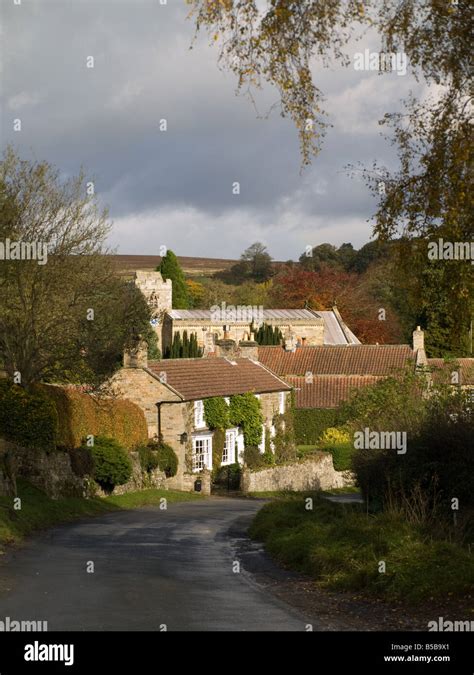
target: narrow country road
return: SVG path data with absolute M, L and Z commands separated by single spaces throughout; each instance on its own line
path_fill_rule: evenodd
M 168 630 L 304 631 L 307 622 L 314 623 L 264 589 L 249 568 L 263 571 L 272 564 L 258 546 L 248 543 L 244 531 L 263 502 L 241 499 L 211 498 L 202 501 L 169 504 L 167 511 L 152 507 L 114 513 L 78 523 L 57 527 L 30 539 L 27 544 L 8 553 L 0 564 L 0 619 L 48 621 L 48 630 L 159 630 L 164 624 Z M 93 574 L 86 571 L 91 562 L 95 568 Z

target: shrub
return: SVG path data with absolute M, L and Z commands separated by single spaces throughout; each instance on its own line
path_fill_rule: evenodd
M 433 510 L 437 504 L 438 516 L 452 519 L 451 498 L 459 498 L 460 516 L 468 516 L 474 507 L 472 488 L 472 476 L 474 472 L 474 454 L 472 450 L 472 439 L 474 435 L 474 415 L 466 392 L 451 389 L 441 390 L 431 389 L 430 398 L 418 401 L 419 419 L 410 423 L 411 413 L 404 410 L 404 383 L 400 382 L 401 392 L 395 391 L 395 413 L 392 407 L 389 415 L 400 414 L 392 419 L 393 427 L 384 430 L 407 430 L 407 454 L 398 454 L 395 449 L 357 449 L 353 456 L 353 466 L 364 497 L 369 500 L 373 511 L 389 503 L 391 508 L 402 510 L 412 518 L 417 504 L 424 500 L 422 511 L 432 518 L 436 517 Z M 374 416 L 370 429 L 379 430 L 386 413 L 382 408 L 378 417 Z M 355 421 L 359 428 L 367 423 L 363 413 L 360 420 Z
M 94 472 L 94 460 L 90 448 L 86 446 L 81 446 L 83 447 L 73 449 L 69 451 L 70 460 L 73 473 L 81 478 L 85 476 L 92 476 Z
M 166 477 L 172 477 L 176 475 L 178 467 L 178 459 L 176 454 L 172 447 L 164 443 L 151 441 L 148 445 L 151 451 L 155 453 L 158 461 L 158 468 L 165 473 Z
M 146 443 L 148 438 L 147 425 L 143 411 L 134 403 L 125 399 L 98 398 L 75 389 L 52 385 L 41 385 L 41 390 L 48 399 L 54 403 L 59 418 L 58 441 L 58 446 L 70 449 L 77 447 L 89 436 L 104 436 L 115 439 L 119 444 L 130 450 Z
M 226 465 L 227 466 L 221 466 L 216 473 L 214 479 L 214 483 L 223 487 L 227 487 L 232 490 L 236 490 L 240 488 L 241 469 L 240 465 L 237 463 Z
M 90 449 L 94 464 L 93 477 L 106 493 L 112 492 L 115 486 L 125 484 L 130 478 L 132 474 L 132 462 L 126 450 L 112 438 L 99 436 L 94 439 L 94 444 Z M 81 448 L 89 449 L 86 445 Z
M 277 464 L 281 464 L 293 461 L 297 459 L 297 449 L 295 444 L 294 423 L 293 410 L 290 408 L 283 414 L 276 415 L 273 420 L 275 430 L 275 434 L 273 439 L 274 451 L 274 459 Z
M 350 442 L 350 434 L 346 429 L 342 429 L 334 427 L 328 427 L 321 435 L 319 441 L 319 446 L 332 446 Z
M 213 471 L 214 477 L 221 467 L 221 463 L 222 459 L 225 442 L 225 429 L 216 428 L 213 433 L 212 448 L 212 459 Z
M 308 445 L 317 442 L 319 438 L 326 428 L 335 426 L 344 421 L 343 417 L 339 409 L 294 409 L 294 416 L 295 440 L 298 445 Z
M 263 414 L 262 414 L 260 401 L 251 392 L 230 397 L 229 413 L 230 423 L 236 426 L 240 426 L 243 432 L 245 444 L 251 446 L 258 446 L 262 437 Z
M 151 448 L 152 447 L 146 446 L 140 446 L 138 449 L 139 459 L 142 470 L 147 473 L 150 473 L 154 470 L 159 467 L 159 462 L 158 453 Z
M 264 454 L 262 454 L 257 446 L 246 446 L 244 452 L 244 461 L 249 469 L 258 469 L 268 465 L 267 464 Z
M 38 390 L 28 391 L 18 385 L 14 384 L 7 380 L 1 380 L 0 385 L 0 437 L 24 447 L 37 448 L 48 452 L 55 449 L 58 435 L 58 415 L 54 405 Z

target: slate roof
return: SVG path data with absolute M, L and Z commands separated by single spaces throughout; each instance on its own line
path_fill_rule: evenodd
M 354 344 L 360 344 L 359 340 L 339 317 L 339 318 L 332 309 L 331 311 L 318 311 L 317 314 L 319 314 L 324 321 L 324 344 L 327 345 Z
M 294 352 L 286 351 L 281 346 L 259 346 L 258 355 L 260 361 L 279 376 L 298 375 L 303 376 L 309 372 L 315 375 L 362 375 L 385 376 L 396 373 L 396 371 L 405 368 L 414 358 L 414 353 L 408 345 L 360 345 L 312 346 L 298 347 Z
M 166 359 L 159 361 L 150 361 L 148 365 L 148 371 L 156 377 L 163 377 L 163 372 L 166 376 L 166 384 L 176 392 L 182 400 L 194 400 L 218 396 L 226 396 L 250 392 L 255 393 L 263 393 L 283 391 L 288 391 L 292 388 L 262 365 L 246 358 L 237 358 L 233 360 L 225 358 L 197 358 L 195 359 Z
M 357 344 L 361 344 L 357 338 L 336 313 L 334 310 L 326 311 L 318 311 L 307 309 L 263 309 L 263 321 L 300 321 L 302 320 L 314 323 L 316 319 L 323 319 L 324 323 L 324 344 L 334 345 Z M 211 323 L 211 310 L 197 310 L 173 309 L 166 312 L 173 320 L 200 321 L 204 321 Z M 240 323 L 248 323 L 245 321 L 240 321 Z M 222 323 L 227 323 L 223 319 Z M 229 321 L 230 325 L 234 322 Z
M 366 376 L 322 375 L 320 376 L 313 376 L 312 382 L 307 382 L 305 377 L 299 376 L 287 376 L 286 379 L 295 389 L 295 406 L 300 409 L 311 408 L 335 408 L 348 399 L 352 390 L 372 385 L 383 378 L 376 376 Z

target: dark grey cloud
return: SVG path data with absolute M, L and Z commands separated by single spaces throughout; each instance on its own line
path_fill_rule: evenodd
M 274 112 L 268 119 L 259 119 L 249 100 L 235 95 L 235 80 L 216 66 L 217 52 L 202 35 L 190 50 L 194 28 L 186 16 L 188 9 L 183 0 L 169 0 L 166 6 L 155 0 L 28 0 L 17 6 L 2 0 L 2 143 L 12 142 L 22 154 L 52 161 L 65 175 L 76 173 L 81 165 L 95 180 L 101 199 L 108 204 L 115 223 L 110 242 L 125 253 L 153 252 L 163 243 L 182 254 L 235 257 L 251 242 L 263 239 L 276 259 L 296 258 L 305 245 L 328 241 L 338 244 L 348 240 L 359 246 L 369 239 L 372 227 L 366 222 L 376 207 L 363 182 L 349 178 L 343 168 L 350 163 L 379 161 L 394 165 L 393 150 L 381 136 L 377 120 L 388 110 L 395 110 L 412 83 L 409 77 L 356 72 L 351 68 L 313 66 L 319 86 L 327 93 L 327 107 L 333 127 L 329 129 L 320 154 L 301 175 L 298 139 L 291 122 Z M 257 96 L 259 110 L 263 115 L 277 99 L 276 92 L 266 89 Z M 22 132 L 13 132 L 13 118 L 22 119 Z M 159 120 L 166 117 L 169 130 L 160 133 Z M 241 184 L 241 195 L 231 194 L 234 180 Z M 94 69 L 86 69 L 86 56 L 94 56 Z M 363 50 L 365 43 L 353 48 Z

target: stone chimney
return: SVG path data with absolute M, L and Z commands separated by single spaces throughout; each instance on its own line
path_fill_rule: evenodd
M 215 351 L 216 357 L 224 357 L 229 359 L 233 359 L 239 356 L 238 352 L 237 347 L 235 340 L 224 338 L 226 339 L 215 340 Z
M 285 351 L 289 351 L 293 352 L 296 350 L 297 344 L 297 342 L 296 337 L 291 328 L 285 333 L 284 342 L 284 347 Z
M 418 325 L 417 328 L 413 333 L 413 350 L 415 353 L 416 363 L 416 367 L 427 366 L 428 364 L 424 346 L 424 332 Z
M 240 356 L 244 358 L 248 358 L 255 361 L 258 361 L 258 346 L 259 346 L 257 342 L 253 340 L 247 340 L 241 341 L 239 343 Z
M 136 347 L 128 350 L 124 350 L 123 363 L 124 368 L 148 368 L 148 347 L 146 341 L 141 340 Z

